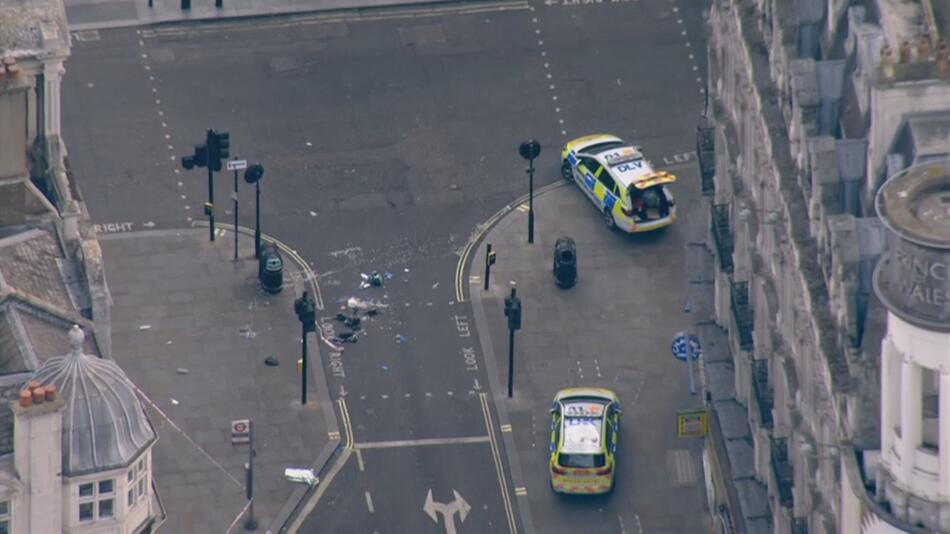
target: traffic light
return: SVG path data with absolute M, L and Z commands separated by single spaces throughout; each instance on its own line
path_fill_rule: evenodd
M 512 295 L 505 298 L 505 308 L 504 313 L 508 320 L 508 326 L 509 330 L 519 330 L 521 327 L 521 300 L 515 294 L 513 289 L 512 291 Z
M 207 167 L 208 161 L 208 146 L 203 144 L 201 145 L 195 145 L 195 151 L 193 155 L 182 157 L 182 165 L 185 170 L 190 170 L 196 167 L 202 168 Z
M 209 130 L 207 138 L 208 154 L 208 161 L 210 166 L 213 171 L 219 171 L 222 169 L 221 160 L 229 158 L 229 149 L 230 145 L 228 132 Z
M 315 322 L 316 318 L 315 309 L 315 303 L 308 293 L 304 292 L 303 296 L 295 300 L 294 305 L 294 310 L 303 326 L 305 332 L 315 332 Z

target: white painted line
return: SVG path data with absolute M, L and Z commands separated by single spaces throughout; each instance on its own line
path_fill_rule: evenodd
M 374 513 L 374 508 L 372 499 L 371 495 L 369 491 L 366 491 L 364 494 L 368 510 L 370 513 Z
M 489 442 L 489 436 L 478 436 L 447 438 L 436 438 L 411 440 L 389 441 L 358 443 L 354 445 L 354 449 L 382 449 L 407 447 L 430 446 L 444 445 L 465 444 L 482 443 Z
M 365 471 L 365 468 L 363 460 L 361 451 L 358 449 L 355 451 L 357 460 L 358 467 L 361 472 Z

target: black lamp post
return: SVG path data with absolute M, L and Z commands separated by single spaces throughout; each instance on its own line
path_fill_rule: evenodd
M 256 163 L 249 166 L 245 171 L 244 178 L 247 183 L 254 184 L 256 189 L 255 202 L 255 258 L 259 259 L 261 244 L 260 211 L 260 183 L 262 180 L 264 169 L 260 163 Z
M 530 163 L 527 172 L 529 176 L 529 200 L 528 223 L 528 243 L 534 243 L 534 223 L 533 200 L 533 177 L 534 173 L 533 160 L 539 155 L 541 148 L 539 143 L 532 139 L 527 140 L 519 146 L 519 154 Z
M 258 525 L 257 521 L 254 516 L 253 484 L 254 478 L 253 472 L 254 466 L 254 458 L 256 454 L 254 443 L 253 420 L 249 420 L 248 430 L 249 434 L 249 457 L 246 466 L 246 497 L 248 501 L 248 514 L 245 521 L 244 528 L 252 531 L 257 529 Z

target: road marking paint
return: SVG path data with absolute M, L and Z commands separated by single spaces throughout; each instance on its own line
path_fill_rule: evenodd
M 331 431 L 329 432 L 328 433 L 328 438 L 332 440 L 339 439 L 341 434 L 337 431 Z
M 345 439 L 345 449 L 352 449 L 354 440 L 352 432 L 352 428 L 345 398 L 339 398 L 337 402 L 340 410 L 342 422 L 343 423 Z
M 353 451 L 348 448 L 344 448 L 339 457 L 338 461 L 333 465 L 324 478 L 320 481 L 314 494 L 304 505 L 299 513 L 288 528 L 288 532 L 298 532 L 300 527 L 303 522 L 310 514 L 317 503 L 329 487 L 332 480 L 339 472 L 348 460 Z
M 487 430 L 489 435 L 492 455 L 495 465 L 502 498 L 505 508 L 510 534 L 517 534 L 517 528 L 513 508 L 509 494 L 501 457 L 495 434 L 486 392 L 479 395 Z
M 516 207 L 516 209 L 520 212 L 528 212 L 529 210 L 529 206 L 526 204 L 522 204 Z
M 505 425 L 501 425 L 500 430 L 503 432 L 511 432 L 512 430 L 512 426 L 509 424 L 503 424 Z
M 521 486 L 522 487 L 515 487 L 515 494 L 518 496 L 523 496 L 527 495 L 527 490 L 525 487 Z
M 355 451 L 357 460 L 358 467 L 361 472 L 365 471 L 365 468 L 361 451 L 360 449 L 356 449 Z
M 471 275 L 469 278 L 469 282 L 472 284 L 477 284 L 481 282 L 481 276 L 479 275 Z
M 635 514 L 634 517 L 638 532 L 638 534 L 643 534 L 643 530 L 641 522 L 638 514 Z
M 450 445 L 461 444 L 484 443 L 490 441 L 489 436 L 471 436 L 467 437 L 441 438 L 388 441 L 356 443 L 353 448 L 360 450 L 373 449 L 383 449 L 426 446 Z
M 671 482 L 673 486 L 682 486 L 694 484 L 697 480 L 696 470 L 689 449 L 673 449 L 667 451 L 666 457 L 667 469 Z
M 370 513 L 374 513 L 374 508 L 372 499 L 371 495 L 369 491 L 365 491 L 367 492 L 364 492 L 366 502 L 368 510 Z

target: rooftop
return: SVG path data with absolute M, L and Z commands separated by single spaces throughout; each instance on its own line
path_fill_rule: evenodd
M 61 0 L 0 0 L 0 57 L 26 58 L 47 54 L 57 54 L 68 55 L 69 35 L 64 5 Z

